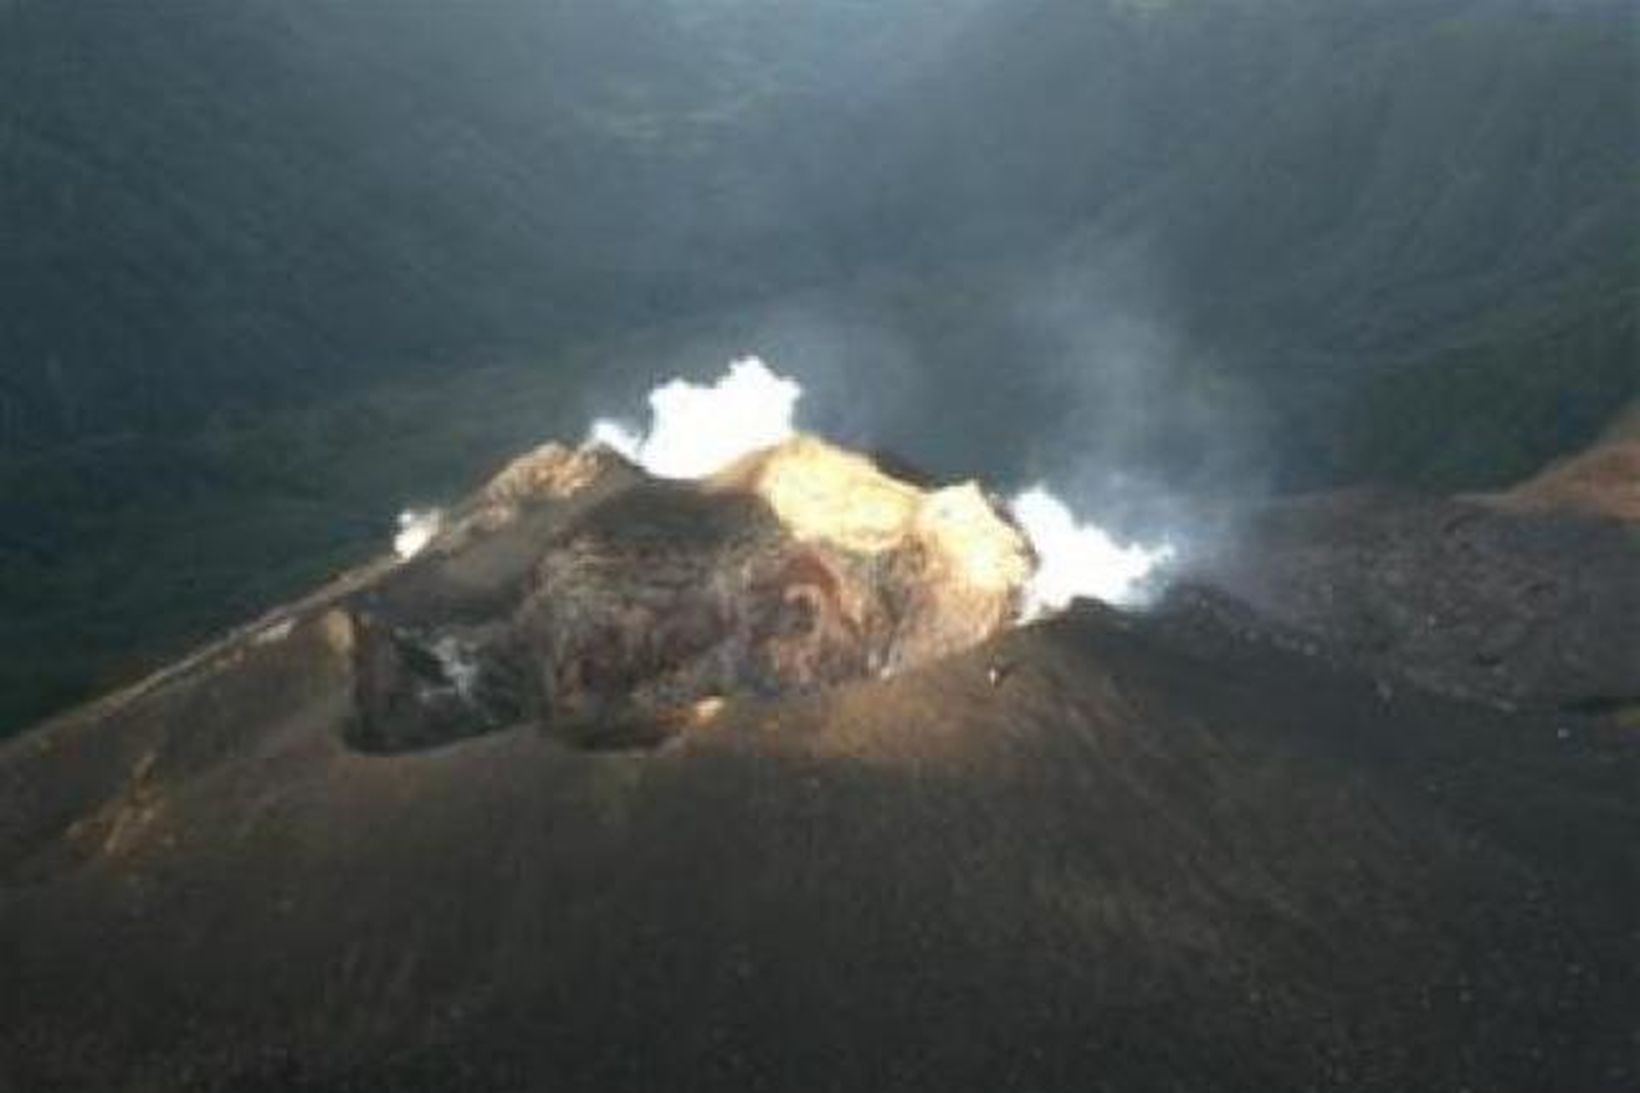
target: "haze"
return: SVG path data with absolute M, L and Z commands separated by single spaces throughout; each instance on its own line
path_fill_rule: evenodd
M 1083 511 L 1139 535 L 1222 498 L 1372 481 L 1461 490 L 1505 484 L 1591 439 L 1636 390 L 1636 51 L 1631 3 L 1597 0 L 1377 0 L 1359 3 L 1235 2 L 588 0 L 584 2 L 97 4 L 12 0 L 0 9 L 0 722 L 15 727 L 120 680 L 380 549 L 398 510 L 444 503 L 514 452 L 630 406 L 666 376 L 707 378 L 740 354 L 761 353 L 803 383 L 817 429 L 940 475 L 979 475 L 1007 490 L 1049 479 Z

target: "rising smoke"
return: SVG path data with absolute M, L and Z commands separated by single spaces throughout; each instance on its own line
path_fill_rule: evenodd
M 780 443 L 794 434 L 794 413 L 803 388 L 795 381 L 774 374 L 760 358 L 748 357 L 733 362 L 724 375 L 711 385 L 697 385 L 678 378 L 652 390 L 648 398 L 651 416 L 647 431 L 618 420 L 600 419 L 593 423 L 588 440 L 611 448 L 658 477 L 673 479 L 697 478 L 713 473 L 742 455 Z
M 677 377 L 651 390 L 647 426 L 616 418 L 596 418 L 586 440 L 612 449 L 658 478 L 689 479 L 708 476 L 743 456 L 780 443 L 797 433 L 797 406 L 805 391 L 797 380 L 775 373 L 761 358 L 750 356 L 733 361 L 723 375 L 710 384 L 696 384 Z M 1124 541 L 1101 525 L 1078 518 L 1069 504 L 1044 483 L 1038 483 L 1010 498 L 1008 511 L 1031 543 L 1040 564 L 1026 592 L 1023 616 L 1028 620 L 1065 609 L 1077 598 L 1090 598 L 1121 606 L 1140 606 L 1159 589 L 1159 573 L 1178 557 L 1175 545 L 1165 538 L 1150 542 Z M 437 509 L 414 509 L 400 513 L 393 547 L 400 560 L 409 560 L 424 550 L 441 529 L 442 513 Z
M 406 561 L 418 555 L 429 545 L 440 529 L 443 521 L 442 512 L 435 508 L 425 509 L 410 509 L 402 511 L 397 517 L 398 529 L 393 540 L 394 552 L 401 561 Z
M 760 358 L 748 357 L 735 361 L 715 383 L 701 386 L 676 378 L 654 389 L 649 396 L 650 420 L 647 429 L 614 419 L 595 420 L 587 439 L 610 447 L 660 478 L 695 478 L 710 474 L 741 456 L 779 443 L 796 433 L 796 408 L 804 389 L 797 381 L 773 372 Z M 1067 504 L 1042 483 L 1016 495 L 1008 505 L 1013 517 L 1030 540 L 1040 563 L 1026 594 L 1025 615 L 1030 619 L 1067 607 L 1076 598 L 1085 597 L 1125 606 L 1138 606 L 1154 589 L 1156 571 L 1175 556 L 1172 544 L 1123 544 L 1099 525 L 1079 520 Z
M 1079 521 L 1065 503 L 1044 486 L 1037 485 L 1013 497 L 1009 508 L 1038 555 L 1039 567 L 1028 588 L 1025 615 L 1029 619 L 1066 608 L 1077 597 L 1093 598 L 1121 606 L 1139 606 L 1153 591 L 1153 575 L 1176 555 L 1172 545 L 1119 544 L 1107 531 L 1097 525 Z

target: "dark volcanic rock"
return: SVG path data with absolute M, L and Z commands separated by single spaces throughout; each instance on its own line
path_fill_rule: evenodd
M 556 717 L 589 718 L 629 704 L 657 711 L 728 693 L 776 694 L 869 676 L 884 665 L 891 628 L 882 627 L 883 598 L 893 592 L 861 572 L 844 553 L 794 541 L 769 508 L 752 497 L 729 499 L 702 494 L 693 486 L 650 486 L 596 511 L 545 550 L 536 568 L 536 583 L 519 612 L 517 634 L 541 673 L 540 688 Z
M 674 717 L 696 703 L 730 694 L 783 695 L 891 673 L 977 644 L 1014 620 L 1033 563 L 1025 540 L 973 486 L 925 490 L 886 476 L 869 461 L 807 437 L 750 457 L 703 483 L 650 480 L 609 454 L 547 447 L 508 468 L 404 571 L 356 600 L 360 621 L 359 720 L 352 741 L 375 752 L 423 747 L 530 718 L 578 736 L 592 721 Z
M 1197 576 L 1230 592 L 1276 622 L 1308 634 L 1377 673 L 1405 676 L 1442 691 L 1500 702 L 1576 709 L 1590 704 L 1640 702 L 1640 533 L 1620 523 L 1563 514 L 1501 512 L 1469 502 L 1365 491 L 1273 503 L 1249 522 L 1234 548 L 1204 561 Z

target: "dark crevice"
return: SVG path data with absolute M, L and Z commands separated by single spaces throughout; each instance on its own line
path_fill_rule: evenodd
M 425 749 L 494 731 L 529 717 L 533 712 L 522 664 L 503 641 L 487 643 L 475 632 L 398 629 L 368 616 L 355 615 L 355 715 L 345 739 L 361 752 L 392 753 Z

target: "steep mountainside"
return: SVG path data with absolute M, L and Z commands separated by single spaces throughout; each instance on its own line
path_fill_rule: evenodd
M 823 688 L 745 689 L 709 703 L 594 719 L 595 732 L 559 709 L 382 753 L 357 736 L 372 703 L 373 624 L 406 603 L 460 626 L 553 571 L 553 551 L 576 541 L 640 544 L 658 509 L 619 503 L 655 487 L 608 457 L 555 449 L 513 465 L 409 565 L 382 558 L 155 677 L 0 747 L 0 1088 L 151 1090 L 1087 1089 L 1628 1090 L 1636 1077 L 1632 1016 L 1640 1006 L 1640 869 L 1634 732 L 1581 714 L 1510 714 L 1383 678 L 1212 593 L 1181 590 L 1148 616 L 1082 607 L 881 678 L 865 672 Z M 776 455 L 697 493 L 693 536 L 666 536 L 668 558 L 711 547 L 713 577 L 737 572 L 737 555 L 718 551 L 722 526 L 759 527 L 746 505 Z M 463 669 L 433 635 L 410 689 L 425 709 L 460 687 Z M 826 642 L 840 632 L 820 605 L 800 632 Z M 860 578 L 885 590 L 906 577 L 887 570 Z M 820 527 L 773 503 L 788 530 Z M 860 505 L 826 510 L 860 531 Z M 846 481 L 878 489 L 860 464 L 847 464 Z M 641 567 L 626 588 L 652 587 Z
M 491 0 L 461 5 L 289 2 L 125 6 L 19 0 L 0 6 L 0 725 L 19 726 L 363 557 L 398 504 L 442 496 L 539 435 L 573 435 L 588 403 L 756 349 L 834 394 L 825 430 L 993 479 L 1120 470 L 1172 487 L 1324 486 L 1371 477 L 1460 489 L 1501 488 L 1587 442 L 1636 385 L 1638 67 L 1633 6 L 1621 0 L 1380 0 L 1358 4 L 922 0 L 864 3 Z

